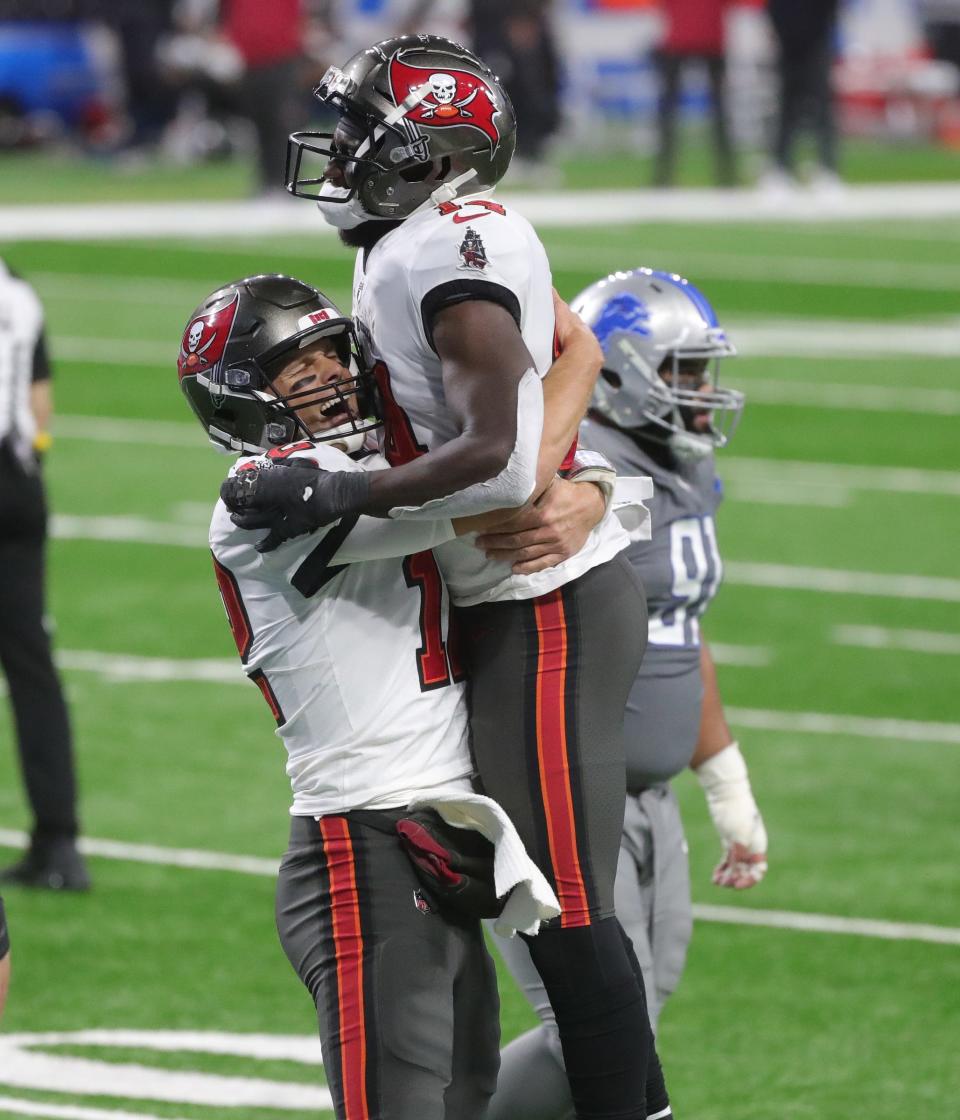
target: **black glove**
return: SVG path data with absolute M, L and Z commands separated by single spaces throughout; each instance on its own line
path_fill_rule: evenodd
M 272 551 L 285 541 L 313 531 L 359 509 L 366 501 L 369 490 L 369 476 L 364 472 L 325 472 L 312 459 L 288 457 L 237 472 L 221 484 L 221 498 L 232 514 L 231 521 L 240 528 L 250 530 L 266 528 L 271 531 L 254 546 L 259 553 Z
M 506 900 L 497 900 L 494 882 L 494 845 L 477 831 L 452 827 L 432 810 L 415 810 L 396 822 L 396 830 L 421 884 L 438 907 L 473 919 L 499 916 Z

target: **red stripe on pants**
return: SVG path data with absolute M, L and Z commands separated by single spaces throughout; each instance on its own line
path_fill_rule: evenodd
M 320 818 L 319 827 L 323 839 L 329 877 L 335 953 L 337 964 L 340 1059 L 344 1098 L 345 1120 L 369 1120 L 366 1084 L 366 1032 L 363 991 L 363 944 L 353 848 L 347 821 L 342 817 Z
M 568 666 L 567 628 L 562 593 L 559 589 L 534 601 L 538 640 L 536 719 L 539 772 L 551 861 L 561 909 L 561 927 L 590 925 L 589 906 L 578 852 L 567 742 L 566 689 Z

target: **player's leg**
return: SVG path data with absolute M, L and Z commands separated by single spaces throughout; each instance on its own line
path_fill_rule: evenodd
M 480 923 L 470 920 L 457 927 L 455 937 L 460 946 L 460 963 L 453 990 L 454 1029 L 453 1040 L 452 1078 L 444 1095 L 446 1120 L 462 1117 L 488 1117 L 487 1107 L 496 1089 L 500 1061 L 499 998 L 495 965 L 486 947 Z
M 543 982 L 532 963 L 526 942 L 520 937 L 509 939 L 494 937 L 493 942 L 514 980 L 541 1021 L 541 1025 L 512 1040 L 503 1048 L 496 1093 L 490 1105 L 487 1120 L 572 1120 L 574 1111 L 555 1019 Z
M 82 889 L 90 885 L 86 870 L 76 848 L 76 786 L 68 712 L 52 656 L 50 640 L 44 625 L 45 503 L 40 479 L 24 475 L 14 486 L 4 481 L 0 495 L 0 618 L 0 661 L 6 676 L 16 728 L 20 763 L 34 821 L 32 844 L 26 858 L 4 874 L 9 880 Z M 49 870 L 49 883 L 43 880 Z
M 670 786 L 658 786 L 642 795 L 640 801 L 648 822 L 653 857 L 652 876 L 653 884 L 648 915 L 649 938 L 652 954 L 653 980 L 647 989 L 652 1021 L 654 1027 L 665 1002 L 677 988 L 684 969 L 693 927 L 688 850 L 676 797 Z M 624 928 L 632 936 L 631 927 L 624 921 Z
M 725 57 L 721 56 L 707 56 L 704 60 L 706 65 L 711 94 L 716 171 L 717 184 L 724 186 L 733 186 L 736 180 L 735 159 L 728 107 Z
M 532 963 L 524 940 L 496 938 L 494 943 L 513 978 L 541 1020 L 541 1025 L 512 1041 L 503 1049 L 497 1090 L 487 1120 L 570 1120 L 574 1114 L 553 1012 L 541 980 Z M 651 935 L 655 880 L 652 831 L 639 797 L 628 797 L 623 836 L 615 885 L 615 898 L 618 918 L 632 942 L 648 995 L 651 1025 L 655 1027 L 660 1007 Z M 655 1093 L 655 1075 L 648 1079 L 648 1090 Z M 663 1107 L 658 1099 L 656 1111 Z
M 646 635 L 646 613 L 642 590 L 632 569 L 620 557 L 552 594 L 529 602 L 490 604 L 461 612 L 471 685 L 471 719 L 473 747 L 484 790 L 506 808 L 531 854 L 555 886 L 564 913 L 529 942 L 531 954 L 556 1014 L 571 1091 L 579 1117 L 644 1117 L 645 1065 L 636 1055 L 653 1046 L 642 985 L 633 968 L 614 915 L 613 896 L 624 801 L 623 714 L 627 695 L 641 661 Z
M 393 835 L 354 821 L 347 815 L 293 821 L 290 847 L 281 866 L 277 895 L 277 922 L 283 949 L 316 1003 L 327 1078 L 338 1120 L 444 1120 L 444 1096 L 453 1076 L 453 1042 L 455 1035 L 454 982 L 462 963 L 463 947 L 440 915 L 424 906 L 412 868 Z M 465 1111 L 460 1115 L 477 1120 L 484 1114 L 485 1098 L 473 1113 Z

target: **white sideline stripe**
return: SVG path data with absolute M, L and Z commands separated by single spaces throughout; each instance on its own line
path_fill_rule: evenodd
M 947 927 L 925 924 L 895 922 L 867 919 L 857 919 L 810 913 L 755 909 L 704 904 L 693 904 L 693 915 L 697 920 L 800 931 L 863 936 L 888 940 L 912 940 L 949 945 L 960 945 L 960 928 Z
M 960 634 L 908 629 L 894 629 L 875 626 L 844 625 L 833 627 L 832 640 L 835 644 L 870 649 L 884 649 L 955 656 L 960 655 Z
M 701 920 L 737 924 L 769 926 L 796 930 L 850 934 L 887 939 L 931 941 L 944 944 L 960 944 L 960 929 L 926 924 L 900 923 L 795 912 L 758 910 L 742 907 L 694 905 L 694 916 Z M 88 855 L 114 859 L 204 870 L 228 871 L 264 877 L 275 877 L 280 861 L 215 852 L 165 848 L 157 846 L 125 843 L 83 837 L 79 842 L 80 849 Z M 28 833 L 0 828 L 0 847 L 25 848 L 29 840 Z
M 724 563 L 724 579 L 729 584 L 734 585 L 805 591 L 952 602 L 960 602 L 960 579 L 918 576 L 907 574 L 888 574 L 857 571 L 734 561 Z
M 826 223 L 886 219 L 960 217 L 960 194 L 953 183 L 897 183 L 848 186 L 829 199 L 803 190 L 775 200 L 753 189 L 725 190 L 636 190 L 517 193 L 502 191 L 502 198 L 536 225 L 565 227 L 662 222 L 713 224 L 720 214 L 725 222 L 762 223 Z M 199 240 L 228 236 L 232 239 L 282 233 L 310 233 L 320 238 L 333 238 L 334 232 L 307 202 L 282 199 L 276 202 L 246 202 L 202 201 L 145 204 L 137 203 L 13 206 L 0 207 L 0 240 L 95 240 L 145 237 L 160 238 L 183 236 Z
M 929 721 L 918 721 L 889 718 L 865 717 L 813 712 L 794 712 L 730 707 L 725 710 L 729 722 L 750 729 L 790 733 L 819 734 L 893 740 L 904 742 L 937 743 L 960 745 L 960 724 Z
M 26 1116 L 46 1118 L 50 1120 L 177 1120 L 177 1118 L 157 1116 L 153 1114 L 139 1113 L 110 1109 L 88 1108 L 69 1105 L 58 1105 L 47 1102 L 30 1101 L 7 1097 L 0 1097 L 0 1114 L 12 1114 L 16 1116 Z
M 162 682 L 207 682 L 225 684 L 246 684 L 247 679 L 237 659 L 173 659 L 124 654 L 109 654 L 93 651 L 61 650 L 56 653 L 56 662 L 62 669 L 99 673 L 112 682 L 139 682 L 143 681 Z

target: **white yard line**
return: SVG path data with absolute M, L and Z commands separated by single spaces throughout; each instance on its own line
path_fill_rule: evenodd
M 223 684 L 246 684 L 247 679 L 237 658 L 223 659 L 174 659 L 125 654 L 110 654 L 94 651 L 58 650 L 56 660 L 61 669 L 98 673 L 109 681 L 117 683 L 134 682 L 203 682 Z
M 960 471 L 949 471 L 826 463 L 729 456 L 722 454 L 717 459 L 718 470 L 725 483 L 734 481 L 745 484 L 768 483 L 777 487 L 821 487 L 826 490 L 838 489 L 960 497 Z
M 778 317 L 765 320 L 743 319 L 734 316 L 723 319 L 742 356 L 819 356 L 832 359 L 839 357 L 901 358 L 905 356 L 934 356 L 954 359 L 960 350 L 960 323 L 936 321 L 930 323 L 788 318 Z
M 951 471 L 738 457 L 724 454 L 717 461 L 723 481 L 747 485 L 770 484 L 777 487 L 796 487 L 903 493 L 960 497 L 960 471 Z M 195 423 L 61 414 L 54 419 L 54 434 L 61 439 L 89 440 L 93 442 L 143 444 L 181 448 L 193 448 L 208 452 L 210 448 Z
M 939 655 L 960 656 L 960 634 L 908 629 L 894 629 L 876 626 L 843 625 L 834 627 L 831 636 L 834 644 L 870 649 L 896 650 Z
M 725 581 L 733 585 L 805 591 L 952 602 L 960 602 L 960 580 L 943 577 L 933 577 L 736 561 L 725 562 Z M 58 539 L 150 544 L 177 547 L 200 548 L 207 546 L 206 532 L 202 527 L 122 516 L 106 517 L 60 514 L 52 517 L 52 535 Z
M 884 386 L 745 378 L 741 383 L 750 406 L 761 404 L 850 410 L 854 411 L 908 413 L 939 416 L 954 416 L 960 414 L 960 391 L 948 389 L 930 389 Z
M 0 1095 L 0 1115 L 7 1115 L 45 1118 L 45 1120 L 177 1120 L 172 1117 L 161 1117 L 151 1114 L 121 1110 L 92 1108 L 69 1105 L 59 1105 L 47 1102 L 29 1101 Z
M 918 576 L 909 574 L 892 574 L 737 561 L 727 561 L 724 565 L 724 579 L 728 584 L 733 585 L 792 590 L 951 602 L 960 602 L 960 579 Z
M 760 910 L 742 907 L 694 905 L 694 916 L 703 921 L 854 935 L 893 940 L 916 940 L 945 944 L 960 944 L 960 929 L 926 924 L 900 923 L 797 912 Z M 179 849 L 82 837 L 80 844 L 82 851 L 91 856 L 166 866 L 212 871 L 225 871 L 267 877 L 276 876 L 279 861 L 219 852 Z M 27 833 L 0 828 L 0 846 L 22 848 L 28 843 Z
M 831 199 L 800 191 L 787 198 L 772 199 L 755 190 L 645 190 L 525 193 L 502 192 L 503 199 L 538 225 L 566 227 L 657 222 L 712 224 L 718 221 L 751 223 L 821 223 L 914 218 L 960 217 L 960 194 L 953 183 L 851 185 Z M 323 223 L 315 209 L 306 202 L 282 199 L 276 202 L 197 201 L 170 203 L 125 203 L 70 205 L 7 206 L 0 208 L 0 241 L 41 240 L 85 240 L 186 237 L 198 239 L 255 237 L 284 233 L 303 234 L 332 239 L 334 231 Z
M 869 919 L 858 919 L 811 913 L 755 909 L 705 904 L 693 904 L 694 918 L 704 921 L 774 928 L 806 932 L 853 935 L 899 941 L 910 940 L 949 945 L 960 945 L 960 928 L 947 927 L 925 924 L 881 921 Z
M 714 661 L 719 664 L 744 667 L 767 667 L 775 660 L 773 650 L 764 646 L 754 646 L 715 642 L 711 641 L 710 646 L 711 653 Z
M 729 723 L 752 729 L 779 732 L 853 737 L 936 744 L 960 745 L 960 723 L 955 723 L 855 716 L 828 713 L 798 712 L 730 707 L 725 710 Z

